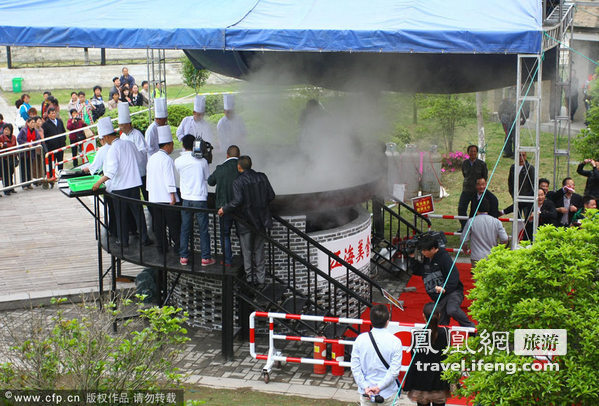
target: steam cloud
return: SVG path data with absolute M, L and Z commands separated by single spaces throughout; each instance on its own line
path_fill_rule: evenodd
M 336 190 L 380 180 L 384 172 L 384 142 L 381 135 L 389 132 L 390 125 L 383 120 L 380 93 L 345 93 L 325 91 L 322 97 L 316 96 L 321 105 L 308 113 L 301 124 L 300 119 L 311 94 L 299 85 L 297 90 L 289 91 L 289 86 L 283 87 L 276 83 L 301 83 L 301 78 L 281 77 L 281 68 L 271 69 L 265 66 L 248 78 L 241 93 L 236 96 L 237 109 L 244 118 L 248 131 L 248 143 L 241 153 L 251 155 L 254 169 L 267 174 L 277 194 L 296 194 Z M 361 89 L 368 87 L 364 79 L 356 79 L 350 87 Z

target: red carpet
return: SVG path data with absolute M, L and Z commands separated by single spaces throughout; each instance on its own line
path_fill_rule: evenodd
M 426 292 L 421 277 L 417 276 L 412 276 L 406 287 L 415 287 L 417 291 L 411 292 L 406 292 L 400 295 L 399 300 L 404 300 L 404 312 L 388 303 L 384 303 L 392 310 L 392 321 L 408 323 L 424 323 L 422 311 L 425 304 L 432 301 Z M 466 295 L 474 286 L 470 271 L 472 265 L 468 263 L 456 263 L 457 270 L 460 272 L 460 279 L 464 286 L 464 294 Z M 401 339 L 404 346 L 410 345 L 411 341 L 411 334 L 399 332 L 395 335 Z M 461 398 L 450 398 L 447 403 L 449 405 L 469 405 L 468 400 Z M 411 355 L 405 352 L 402 360 L 402 364 L 408 366 L 411 360 Z M 462 304 L 462 308 L 467 314 L 471 301 L 465 298 Z M 369 308 L 361 316 L 362 319 L 369 319 Z M 451 319 L 450 326 L 459 325 L 455 320 Z M 400 382 L 403 378 L 404 373 L 400 373 Z M 355 334 L 348 333 L 347 336 L 355 336 Z M 365 328 L 361 331 L 368 331 Z
M 413 323 L 420 323 L 424 322 L 422 314 L 422 310 L 425 304 L 432 301 L 426 292 L 421 277 L 417 276 L 413 276 L 408 282 L 407 287 L 416 287 L 416 291 L 403 293 L 399 299 L 404 301 L 404 312 L 393 306 L 392 320 L 395 321 Z M 460 279 L 464 286 L 464 292 L 465 296 L 474 286 L 470 271 L 471 271 L 471 264 L 467 263 L 456 263 L 457 270 L 460 272 Z M 465 298 L 462 304 L 462 308 L 467 314 L 471 301 Z M 459 325 L 452 318 L 450 325 Z

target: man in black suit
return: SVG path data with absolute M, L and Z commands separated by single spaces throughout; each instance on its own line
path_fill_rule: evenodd
M 56 135 L 65 133 L 66 131 L 63 122 L 58 116 L 58 111 L 53 107 L 48 108 L 48 118 L 42 126 L 44 133 L 44 138 L 47 139 Z M 66 146 L 66 134 L 61 137 L 57 137 L 53 139 L 46 141 L 45 142 L 48 152 Z M 57 162 L 61 162 L 64 158 L 64 151 L 60 151 L 53 154 Z M 52 172 L 53 161 L 50 155 L 49 164 L 49 170 Z M 59 164 L 58 169 L 62 171 L 63 165 Z
M 477 207 L 478 207 L 479 201 L 482 196 L 484 191 L 487 186 L 487 182 L 485 178 L 480 178 L 476 180 L 476 194 L 471 201 L 471 207 L 469 217 L 474 217 L 475 212 Z M 498 201 L 497 197 L 488 189 L 484 195 L 484 200 L 487 200 L 489 204 L 488 214 L 493 217 L 498 218 L 500 215 Z
M 574 215 L 583 205 L 582 196 L 575 193 L 575 188 L 574 179 L 568 177 L 563 180 L 561 189 L 553 193 L 551 197 L 558 213 L 558 223 L 562 226 L 569 226 Z

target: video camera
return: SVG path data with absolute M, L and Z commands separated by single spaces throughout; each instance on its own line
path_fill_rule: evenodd
M 196 158 L 200 159 L 204 158 L 209 164 L 212 163 L 213 155 L 212 157 L 213 146 L 208 142 L 202 139 L 194 141 L 192 155 Z
M 412 254 L 416 254 L 420 249 L 420 241 L 431 238 L 436 239 L 438 243 L 438 248 L 445 248 L 447 241 L 446 237 L 444 233 L 439 231 L 431 231 L 424 233 L 415 235 L 410 239 L 399 242 L 398 248 L 402 256 L 406 257 Z

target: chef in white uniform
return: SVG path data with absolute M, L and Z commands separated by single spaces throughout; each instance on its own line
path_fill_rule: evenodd
M 158 151 L 159 147 L 158 134 L 157 129 L 159 126 L 163 126 L 167 124 L 167 120 L 168 116 L 166 100 L 165 98 L 155 98 L 154 101 L 154 112 L 155 120 L 148 127 L 145 134 L 145 138 L 148 149 L 148 157 L 152 155 Z
M 234 113 L 234 95 L 230 94 L 225 94 L 223 97 L 225 115 L 220 119 L 217 125 L 218 142 L 221 151 L 226 151 L 230 145 L 236 145 L 243 149 L 247 135 L 246 127 L 241 117 Z
M 169 155 L 173 152 L 174 146 L 171 130 L 169 125 L 157 127 L 159 147 L 159 150 L 148 159 L 147 168 L 147 189 L 149 196 L 149 201 L 153 203 L 160 203 L 170 205 L 175 205 L 180 201 L 177 192 L 174 161 Z M 158 250 L 162 253 L 166 253 L 170 245 L 167 239 L 166 226 L 168 226 L 170 238 L 173 242 L 175 253 L 179 253 L 179 247 L 181 223 L 179 211 L 152 207 L 153 218 Z
M 137 150 L 133 143 L 121 140 L 114 129 L 110 117 L 102 117 L 98 122 L 98 134 L 104 137 L 105 141 L 111 146 L 107 153 L 103 167 L 104 174 L 94 185 L 92 190 L 97 191 L 103 183 L 106 183 L 106 190 L 113 194 L 140 200 L 140 193 L 141 179 L 137 163 Z M 117 233 L 118 243 L 125 249 L 129 244 L 129 216 L 133 216 L 138 230 L 140 230 L 141 241 L 145 246 L 153 243 L 148 237 L 145 221 L 138 204 L 120 200 L 114 204 L 114 208 L 117 226 Z
M 204 120 L 205 108 L 205 96 L 196 95 L 194 101 L 193 115 L 184 118 L 177 129 L 176 134 L 179 141 L 181 141 L 184 136 L 189 134 L 193 135 L 197 140 L 202 139 L 210 143 L 215 147 L 215 139 L 212 131 L 211 124 Z
M 97 150 L 92 163 L 90 163 L 83 167 L 82 170 L 87 173 L 94 174 L 102 172 L 103 168 L 103 164 L 107 153 L 111 145 L 104 140 L 103 136 L 98 136 L 99 141 L 103 145 Z
M 132 126 L 129 105 L 127 102 L 118 102 L 118 122 L 121 133 L 121 140 L 132 142 L 135 146 L 138 152 L 137 157 L 138 168 L 141 176 L 142 184 L 141 190 L 145 200 L 147 201 L 148 197 L 146 189 L 146 169 L 148 158 L 148 147 L 143 134 Z

